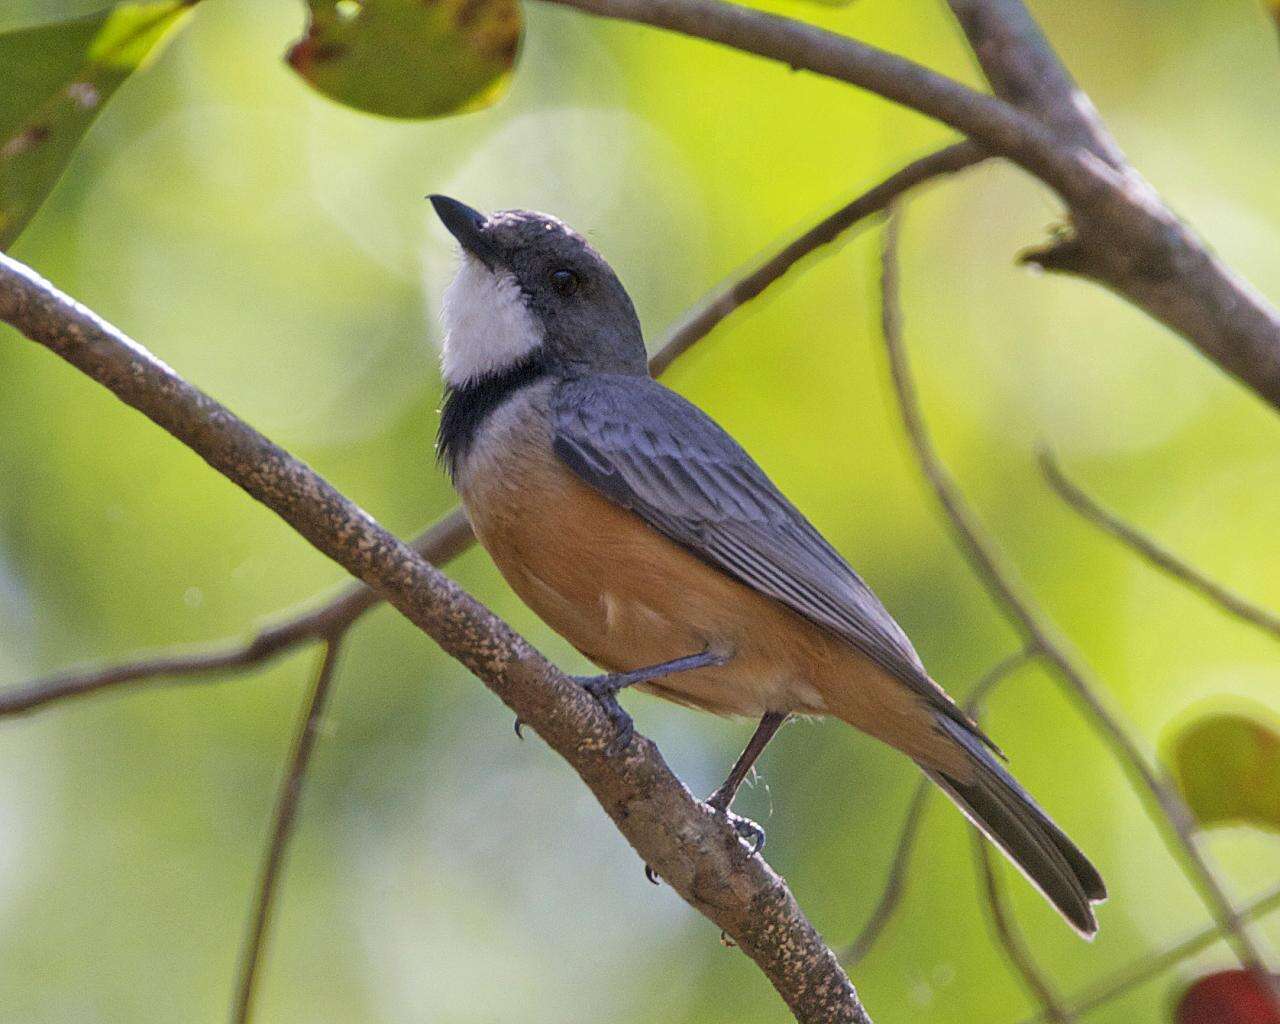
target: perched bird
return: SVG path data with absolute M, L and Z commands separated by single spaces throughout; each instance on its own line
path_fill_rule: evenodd
M 690 402 L 651 379 L 638 314 L 614 271 L 586 240 L 553 216 L 508 210 L 486 216 L 449 197 L 432 195 L 435 211 L 462 248 L 461 264 L 444 297 L 442 373 L 447 387 L 437 446 L 478 538 L 516 593 L 551 627 L 608 674 L 582 680 L 616 723 L 618 751 L 632 739 L 631 720 L 616 702 L 617 691 L 632 685 L 697 709 L 760 719 L 758 728 L 724 784 L 707 802 L 758 847 L 764 833 L 729 810 L 737 789 L 774 733 L 790 715 L 833 716 L 907 754 L 1010 859 L 1083 936 L 1097 932 L 1092 904 L 1106 898 L 1105 884 L 1091 863 L 1001 765 L 999 751 L 927 672 L 908 638 L 870 589 L 729 434 Z

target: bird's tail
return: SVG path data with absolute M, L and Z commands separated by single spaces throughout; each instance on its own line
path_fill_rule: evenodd
M 1092 938 L 1098 929 L 1091 905 L 1107 898 L 1105 885 L 1096 868 L 995 758 L 979 739 L 958 722 L 941 718 L 939 726 L 965 750 L 973 767 L 973 778 L 962 783 L 944 773 L 928 769 L 924 770 L 951 798 L 964 814 L 1008 857 L 1083 937 Z

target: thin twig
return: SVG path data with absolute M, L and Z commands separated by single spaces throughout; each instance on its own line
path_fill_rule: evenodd
M 784 883 L 761 857 L 750 855 L 727 822 L 695 799 L 666 765 L 655 745 L 637 732 L 623 753 L 609 755 L 616 730 L 596 699 L 554 667 L 523 638 L 317 474 L 109 324 L 12 258 L 0 253 L 0 317 L 136 409 L 281 518 L 314 547 L 367 584 L 468 669 L 573 768 L 636 851 L 687 903 L 724 931 L 760 968 L 801 1024 L 866 1024 L 869 1020 L 855 989 Z
M 233 1016 L 234 1024 L 245 1024 L 251 1019 L 256 982 L 288 844 L 292 835 L 305 776 L 318 733 L 344 634 L 338 631 L 324 639 L 322 657 L 294 741 L 291 758 L 279 791 L 271 829 L 271 837 L 261 868 L 249 928 L 240 957 Z
M 1010 964 L 1022 980 L 1027 990 L 1042 1007 L 1047 1020 L 1060 1024 L 1070 1024 L 1073 1019 L 1064 1007 L 1053 986 L 1035 960 L 1017 923 L 992 857 L 988 840 L 975 827 L 971 831 L 976 866 L 986 899 L 992 926 Z M 966 703 L 965 709 L 977 722 L 982 720 L 982 707 L 988 694 L 1000 677 L 989 677 L 987 685 L 977 687 Z M 1015 667 L 1040 653 L 1029 646 L 1007 660 Z
M 921 778 L 918 782 L 909 805 L 898 840 L 890 861 L 890 869 L 880 899 L 860 932 L 848 945 L 838 952 L 839 960 L 850 970 L 861 962 L 871 951 L 899 906 L 905 893 L 911 859 L 933 785 L 927 778 Z
M 983 886 L 992 926 L 1009 962 L 1023 982 L 1028 991 L 1041 1006 L 1044 1019 L 1059 1024 L 1070 1024 L 1075 1018 L 1065 1007 L 1031 953 L 1012 913 L 1004 887 L 998 876 L 988 842 L 975 828 L 971 834 L 976 867 Z
M 884 210 L 893 200 L 922 183 L 963 170 L 986 159 L 989 154 L 974 143 L 964 142 L 949 146 L 910 163 L 874 187 L 858 196 L 759 263 L 755 268 L 726 286 L 722 284 L 672 331 L 663 347 L 651 358 L 650 367 L 656 377 L 675 359 L 708 334 L 728 316 L 776 282 L 792 267 L 814 251 L 834 241 L 855 225 Z
M 877 905 L 858 935 L 837 954 L 847 969 L 854 967 L 869 954 L 898 907 L 904 894 L 911 858 L 933 784 L 928 778 L 920 778 L 907 811 L 899 838 L 890 862 L 890 870 Z M 1010 655 L 991 668 L 975 686 L 965 707 L 973 707 L 993 687 L 1036 656 L 1035 649 L 1025 648 Z
M 1040 464 L 1047 481 L 1066 502 L 1086 519 L 1129 547 L 1153 566 L 1197 592 L 1227 613 L 1280 639 L 1280 615 L 1251 602 L 1208 576 L 1104 507 L 1067 477 L 1050 451 L 1046 449 L 1040 453 Z
M 90 667 L 30 682 L 0 692 L 0 717 L 30 711 L 60 699 L 91 693 L 117 685 L 157 679 L 185 683 L 212 675 L 211 683 L 227 679 L 214 673 L 253 668 L 304 642 L 313 642 L 334 628 L 347 628 L 382 599 L 369 588 L 356 582 L 316 609 L 285 619 L 246 642 L 235 640 L 187 652 L 148 655 L 125 663 Z M 741 306 L 781 278 L 796 263 L 860 221 L 883 210 L 891 200 L 934 178 L 954 173 L 983 159 L 981 149 L 963 142 L 934 152 L 914 161 L 859 196 L 760 263 L 744 275 L 723 283 L 672 332 L 649 361 L 656 377 Z M 436 566 L 445 565 L 475 541 L 462 509 L 454 509 L 412 542 L 415 550 Z
M 1209 948 L 1222 939 L 1221 929 L 1212 925 L 1161 951 L 1142 957 L 1069 1000 L 1069 1012 L 1079 1018 L 1125 994 L 1189 958 Z M 1280 908 L 1280 886 L 1245 905 L 1239 913 L 1243 921 L 1252 921 Z M 1026 1019 L 1020 1024 L 1044 1024 L 1049 1019 L 1043 1013 Z
M 21 714 L 65 698 L 80 696 L 123 684 L 162 679 L 170 683 L 217 682 L 226 678 L 225 674 L 212 679 L 203 678 L 214 674 L 254 668 L 300 645 L 347 628 L 382 599 L 366 585 L 345 585 L 338 594 L 314 609 L 298 613 L 260 631 L 248 641 L 234 640 L 186 651 L 147 655 L 124 663 L 88 667 L 36 680 L 0 691 L 0 717 Z M 472 543 L 471 529 L 460 509 L 453 510 L 412 541 L 413 549 L 437 566 L 448 562 Z
M 885 230 L 882 269 L 882 327 L 896 398 L 914 457 L 943 509 L 962 552 L 1011 625 L 1051 663 L 1115 755 L 1158 826 L 1158 830 L 1196 888 L 1216 922 L 1228 936 L 1243 964 L 1251 970 L 1265 971 L 1263 958 L 1238 916 L 1216 874 L 1197 845 L 1192 816 L 1177 791 L 1158 776 L 1116 712 L 1107 705 L 1101 686 L 1087 673 L 1068 644 L 1033 601 L 975 515 L 936 452 L 923 418 L 902 339 L 896 254 L 897 220 L 891 215 Z

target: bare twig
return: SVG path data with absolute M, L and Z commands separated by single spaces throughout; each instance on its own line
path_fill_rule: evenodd
M 899 837 L 890 861 L 890 868 L 881 896 L 866 923 L 856 937 L 837 954 L 847 968 L 853 968 L 869 954 L 900 904 L 904 895 L 913 852 L 933 785 L 927 778 L 921 778 L 917 784 L 908 808 Z
M 971 832 L 976 866 L 985 893 L 992 926 L 1010 964 L 1021 979 L 1028 991 L 1042 1007 L 1044 1019 L 1059 1024 L 1068 1024 L 1075 1019 L 1062 1004 L 1053 987 L 1035 960 L 1013 916 L 1004 887 L 998 876 L 987 840 L 976 829 Z
M 897 221 L 891 217 L 885 229 L 882 292 L 882 326 L 896 397 L 913 454 L 941 506 L 966 558 L 1009 622 L 1020 632 L 1026 643 L 1039 649 L 1115 754 L 1153 818 L 1161 834 L 1247 968 L 1262 971 L 1263 959 L 1197 843 L 1192 818 L 1180 795 L 1154 772 L 1139 746 L 1102 695 L 1103 690 L 1081 665 L 1076 655 L 1031 598 L 977 518 L 935 450 L 923 418 L 902 340 L 896 255 Z
M 26 712 L 67 697 L 91 693 L 117 685 L 161 678 L 186 682 L 223 680 L 217 673 L 253 668 L 302 643 L 315 641 L 334 628 L 346 628 L 382 600 L 372 589 L 356 582 L 319 607 L 265 629 L 247 642 L 236 640 L 192 651 L 145 656 L 125 663 L 90 667 L 31 682 L 0 692 L 0 717 Z M 782 277 L 792 266 L 860 221 L 883 210 L 889 201 L 936 177 L 953 173 L 983 159 L 979 148 L 963 142 L 916 160 L 859 196 L 766 259 L 743 276 L 721 286 L 676 328 L 650 360 L 651 371 L 657 376 L 740 307 Z M 439 567 L 467 549 L 475 541 L 462 510 L 454 509 L 412 542 L 415 551 Z
M 976 866 L 986 899 L 992 926 L 1009 962 L 1030 994 L 1039 1002 L 1047 1019 L 1055 1024 L 1070 1024 L 1073 1019 L 1063 1006 L 1052 985 L 1035 960 L 1018 926 L 992 857 L 988 841 L 975 827 L 971 831 Z M 992 672 L 966 701 L 965 709 L 977 722 L 982 719 L 982 706 L 990 690 L 1003 676 Z M 1040 652 L 1029 646 L 1006 660 L 1012 670 Z
M 1067 205 L 1075 231 L 1063 242 L 1024 257 L 1048 269 L 1078 274 L 1107 286 L 1179 334 L 1272 405 L 1280 408 L 1280 312 L 1215 256 L 1129 165 L 1118 166 L 1067 138 L 1035 116 L 896 55 L 806 23 L 717 0 L 547 0 L 600 16 L 642 23 L 718 43 L 852 84 L 925 114 L 960 131 L 985 148 L 1020 165 L 1058 193 Z
M 695 799 L 672 773 L 651 741 L 638 734 L 622 754 L 607 756 L 615 728 L 596 700 L 551 665 L 519 635 L 310 469 L 179 376 L 135 342 L 11 258 L 0 254 L 0 318 L 72 365 L 155 422 L 255 499 L 275 512 L 312 545 L 366 583 L 475 674 L 577 772 L 636 851 L 683 899 L 727 933 L 769 979 L 799 1021 L 814 1024 L 869 1021 L 853 986 L 784 883 L 761 857 L 750 855 L 730 826 Z
M 860 933 L 837 955 L 847 968 L 852 968 L 868 955 L 899 905 L 904 894 L 911 858 L 933 784 L 928 778 L 920 778 L 907 811 L 897 845 L 891 858 L 890 869 L 880 899 Z M 975 686 L 965 708 L 972 708 L 990 689 L 1036 656 L 1036 651 L 1029 647 L 1012 654 L 993 666 Z
M 726 287 L 722 285 L 710 299 L 703 302 L 673 330 L 663 347 L 650 360 L 651 371 L 657 376 L 675 359 L 708 334 L 732 313 L 776 282 L 794 265 L 819 248 L 832 242 L 855 225 L 882 211 L 895 199 L 920 184 L 965 169 L 987 158 L 986 151 L 972 143 L 962 141 L 914 161 L 819 222 Z
M 1199 593 L 1227 613 L 1280 639 L 1280 615 L 1253 603 L 1212 579 L 1101 505 L 1066 476 L 1049 450 L 1043 450 L 1040 455 L 1041 468 L 1048 482 L 1063 499 L 1086 519 L 1126 545 L 1155 567 Z
M 237 1024 L 244 1024 L 251 1019 L 255 989 L 268 926 L 272 913 L 287 846 L 292 834 L 303 783 L 318 732 L 344 634 L 338 631 L 326 637 L 323 644 L 323 653 L 294 742 L 291 758 L 279 792 L 271 830 L 271 838 L 262 864 L 251 921 L 239 962 L 239 973 L 232 1019 Z
M 1083 1016 L 1097 1008 L 1112 1001 L 1193 956 L 1207 949 L 1222 938 L 1221 930 L 1215 925 L 1206 928 L 1164 950 L 1142 957 L 1069 1000 L 1069 1012 L 1077 1017 Z M 1248 904 L 1239 912 L 1243 921 L 1253 921 L 1280 908 L 1280 886 Z M 1050 1019 L 1042 1013 L 1024 1020 L 1021 1024 L 1042 1024 Z
M 184 682 L 217 681 L 226 675 L 205 679 L 216 674 L 256 667 L 303 643 L 313 642 L 349 626 L 383 599 L 367 586 L 358 583 L 344 587 L 341 592 L 313 610 L 306 611 L 263 629 L 248 641 L 228 641 L 218 645 L 181 652 L 145 656 L 124 663 L 82 668 L 0 691 L 0 717 L 24 713 L 65 698 L 88 694 L 122 684 L 164 678 Z M 471 529 L 460 509 L 455 509 L 421 534 L 411 545 L 424 558 L 436 564 L 446 563 L 472 543 Z

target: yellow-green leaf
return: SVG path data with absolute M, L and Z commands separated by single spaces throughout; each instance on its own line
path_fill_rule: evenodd
M 1218 713 L 1201 718 L 1182 730 L 1172 744 L 1173 767 L 1184 797 L 1201 825 L 1248 824 L 1280 831 L 1280 734 L 1274 726 L 1256 717 L 1233 713 Z
M 287 61 L 306 81 L 327 97 L 363 111 L 398 118 L 430 118 L 470 109 L 492 102 L 504 87 L 514 63 L 521 33 L 521 19 L 516 0 L 308 0 L 310 18 L 305 36 L 289 50 Z
M 191 5 L 178 0 L 158 2 L 130 2 L 84 17 L 0 34 L 0 249 L 9 247 L 58 180 L 75 147 L 113 92 L 150 56 Z

